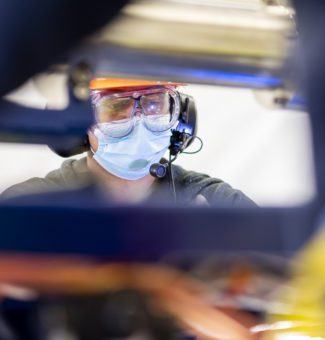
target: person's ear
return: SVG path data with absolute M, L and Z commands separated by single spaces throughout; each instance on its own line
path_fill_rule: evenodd
M 89 130 L 88 133 L 89 143 L 93 151 L 96 152 L 98 148 L 98 140 L 97 138 L 91 130 Z

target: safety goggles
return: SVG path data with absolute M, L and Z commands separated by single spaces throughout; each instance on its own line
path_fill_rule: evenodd
M 94 108 L 95 118 L 98 128 L 108 137 L 120 138 L 126 136 L 132 132 L 135 125 L 138 121 L 142 119 L 145 126 L 148 130 L 158 133 L 170 129 L 176 122 L 179 116 L 180 110 L 180 100 L 178 92 L 171 88 L 153 88 L 144 90 L 103 95 L 100 91 L 93 91 L 92 96 L 92 100 Z

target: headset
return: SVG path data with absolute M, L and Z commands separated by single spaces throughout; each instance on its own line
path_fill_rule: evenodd
M 180 113 L 178 119 L 178 123 L 175 129 L 171 130 L 172 134 L 169 149 L 170 155 L 168 163 L 155 163 L 151 165 L 150 170 L 150 174 L 154 177 L 158 178 L 162 178 L 166 176 L 168 167 L 170 171 L 170 175 L 172 182 L 171 164 L 177 157 L 181 153 L 189 146 L 191 145 L 195 138 L 197 138 L 197 112 L 195 102 L 193 97 L 186 94 L 178 93 L 180 101 Z M 175 156 L 172 160 L 171 156 Z
M 180 97 L 180 114 L 178 119 L 179 123 L 173 131 L 172 129 L 171 143 L 169 148 L 171 155 L 175 156 L 182 152 L 190 145 L 196 137 L 197 131 L 197 112 L 195 102 L 192 96 L 186 95 L 187 94 L 178 93 Z

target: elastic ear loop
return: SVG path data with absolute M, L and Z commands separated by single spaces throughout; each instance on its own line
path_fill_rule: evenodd
M 89 150 L 92 154 L 93 157 L 95 155 L 95 153 L 94 149 L 90 146 L 90 150 Z

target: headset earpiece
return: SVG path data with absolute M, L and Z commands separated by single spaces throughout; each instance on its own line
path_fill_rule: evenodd
M 186 95 L 179 92 L 180 100 L 180 109 L 179 122 L 176 128 L 172 131 L 171 144 L 169 148 L 171 155 L 176 155 L 184 151 L 192 142 L 196 135 L 197 129 L 197 112 L 194 100 L 192 96 Z

